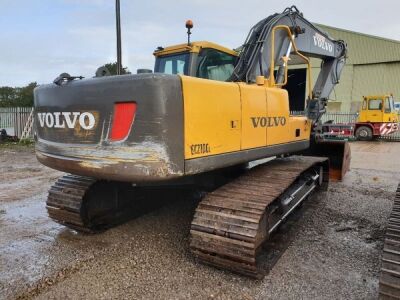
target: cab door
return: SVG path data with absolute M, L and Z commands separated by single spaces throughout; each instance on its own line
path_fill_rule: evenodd
M 367 120 L 368 114 L 367 116 L 368 110 L 368 99 L 364 98 L 363 101 L 362 106 L 359 117 L 358 118 L 358 122 L 367 122 Z
M 377 122 L 383 122 L 383 120 L 384 102 L 382 98 L 369 98 L 368 101 L 368 109 L 366 113 L 366 119 L 365 121 L 374 123 Z
M 385 97 L 384 106 L 383 122 L 397 122 L 397 115 L 394 110 L 393 98 L 391 97 Z

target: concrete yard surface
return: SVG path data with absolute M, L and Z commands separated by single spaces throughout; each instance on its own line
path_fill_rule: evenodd
M 328 192 L 317 192 L 305 203 L 264 248 L 260 258 L 266 262 L 265 267 L 266 276 L 260 280 L 254 280 L 199 264 L 191 255 L 189 249 L 189 232 L 190 224 L 198 199 L 186 193 L 160 191 L 151 193 L 151 197 L 165 198 L 165 205 L 115 228 L 96 235 L 81 234 L 57 224 L 48 218 L 45 206 L 47 190 L 62 173 L 42 166 L 36 161 L 33 148 L 25 146 L 0 146 L 0 299 L 351 299 L 376 299 L 378 294 L 378 281 L 384 230 L 400 177 L 400 143 L 378 142 L 352 142 L 351 146 L 352 156 L 351 170 L 343 182 L 331 183 Z

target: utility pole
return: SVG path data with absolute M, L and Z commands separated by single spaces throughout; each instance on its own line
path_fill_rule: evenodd
M 117 74 L 120 75 L 121 75 L 122 71 L 122 60 L 121 41 L 121 32 L 120 13 L 120 0 L 116 0 L 116 5 L 115 3 L 116 11 L 116 25 L 117 45 Z

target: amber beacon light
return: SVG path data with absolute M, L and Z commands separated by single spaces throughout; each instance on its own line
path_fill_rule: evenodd
M 193 21 L 189 19 L 188 21 L 187 19 L 185 26 L 187 29 L 188 41 L 188 45 L 190 44 L 190 40 L 191 30 L 193 27 Z

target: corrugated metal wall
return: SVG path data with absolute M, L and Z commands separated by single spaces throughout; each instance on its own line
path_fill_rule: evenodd
M 335 89 L 333 91 L 330 96 L 330 102 L 328 108 L 335 107 L 334 111 L 339 111 L 336 109 L 339 105 L 339 110 L 346 111 L 350 111 L 350 104 L 352 97 L 353 84 L 354 76 L 354 70 L 353 65 L 346 65 L 343 70 L 341 76 L 340 84 L 336 85 Z M 314 59 L 311 61 L 312 67 L 312 86 L 314 86 L 320 71 L 320 62 Z M 348 109 L 342 109 L 341 106 L 342 106 Z M 333 104 L 337 101 L 338 103 Z
M 341 102 L 340 111 L 358 111 L 363 96 L 370 95 L 375 95 L 393 93 L 395 100 L 400 101 L 400 62 L 395 63 L 368 64 L 364 65 L 348 65 L 344 68 L 341 79 L 340 84 L 336 86 L 335 90 L 330 97 L 332 100 Z
M 400 61 L 397 61 L 399 62 L 385 64 L 385 75 L 384 86 L 385 90 L 389 90 L 393 92 L 394 98 L 398 101 L 400 101 Z

